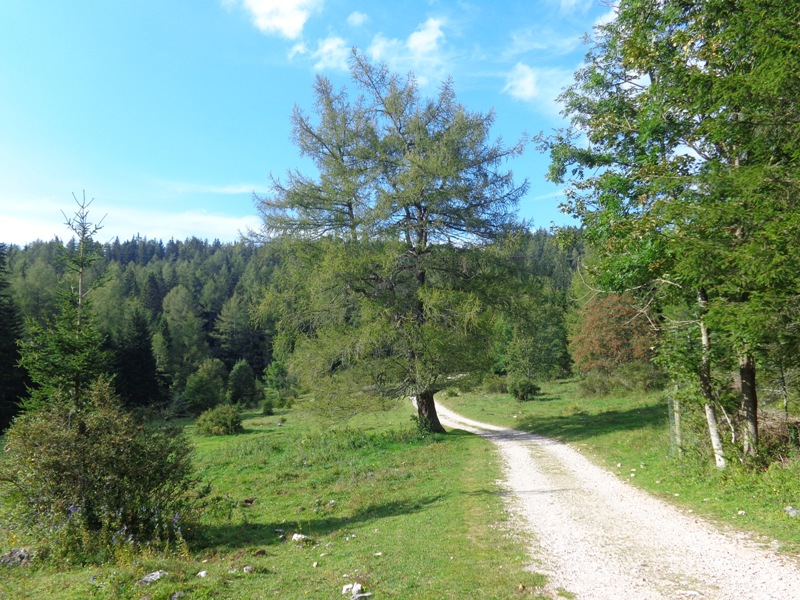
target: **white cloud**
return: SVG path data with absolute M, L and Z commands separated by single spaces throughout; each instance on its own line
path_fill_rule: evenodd
M 557 99 L 563 90 L 573 82 L 573 72 L 567 69 L 555 68 L 533 68 L 521 62 L 506 74 L 506 84 L 502 91 L 521 101 L 531 103 L 537 111 L 550 117 L 561 118 L 560 112 L 562 108 Z
M 317 61 L 314 66 L 315 70 L 335 69 L 347 71 L 348 67 L 347 62 L 350 50 L 343 38 L 333 36 L 318 41 L 317 50 L 311 54 Z
M 180 194 L 207 194 L 230 195 L 252 194 L 254 190 L 265 187 L 247 183 L 235 184 L 212 185 L 178 182 L 163 182 L 164 187 L 170 191 Z
M 291 61 L 295 56 L 300 55 L 304 55 L 308 53 L 308 49 L 305 43 L 298 43 L 291 47 L 288 57 Z
M 388 62 L 398 56 L 402 55 L 403 51 L 403 43 L 399 40 L 386 38 L 378 33 L 374 38 L 368 50 L 369 54 L 375 61 Z
M 583 14 L 592 6 L 592 0 L 559 0 L 559 7 L 562 14 Z
M 357 11 L 355 11 L 348 16 L 347 21 L 348 24 L 353 27 L 359 27 L 363 25 L 369 21 L 369 17 L 364 13 Z
M 612 6 L 608 12 L 604 13 L 597 18 L 594 23 L 595 27 L 606 25 L 612 22 L 616 19 L 618 6 Z
M 232 216 L 199 210 L 177 212 L 157 211 L 143 211 L 139 209 L 115 209 L 112 220 L 110 215 L 102 232 L 109 239 L 116 237 L 123 239 L 129 239 L 138 233 L 145 238 L 166 240 L 173 239 L 186 239 L 193 236 L 203 239 L 218 239 L 224 242 L 236 240 L 249 229 L 257 230 L 262 223 L 256 215 Z
M 367 51 L 373 60 L 385 63 L 396 72 L 413 71 L 421 85 L 425 85 L 431 80 L 439 81 L 446 76 L 445 59 L 442 48 L 445 38 L 443 28 L 446 24 L 443 19 L 429 18 L 404 40 L 393 38 L 387 38 L 380 34 L 375 36 Z
M 254 24 L 263 33 L 279 35 L 289 39 L 295 39 L 299 37 L 306 22 L 312 13 L 321 9 L 324 0 L 240 0 L 242 7 L 251 14 Z M 233 0 L 223 0 L 226 5 L 230 5 Z
M 90 218 L 94 223 L 103 219 L 102 228 L 96 237 L 97 241 L 103 243 L 118 237 L 122 240 L 130 239 L 137 234 L 150 239 L 184 239 L 194 236 L 208 240 L 235 241 L 248 229 L 257 230 L 261 223 L 256 215 L 233 216 L 204 210 L 169 210 L 170 202 L 164 203 L 164 210 L 141 207 L 125 207 L 113 202 L 107 202 L 102 206 L 93 204 L 90 208 Z M 4 213 L 0 227 L 0 241 L 21 246 L 37 240 L 48 241 L 56 237 L 64 241 L 74 237 L 64 224 L 63 209 L 69 215 L 72 207 L 50 198 L 0 199 L 0 212 Z M 244 186 L 221 186 L 214 188 L 196 185 L 196 193 L 217 193 L 224 194 L 243 193 Z M 251 193 L 253 188 L 248 186 L 247 194 Z
M 408 37 L 407 46 L 413 55 L 419 57 L 432 54 L 439 50 L 439 41 L 444 39 L 444 35 L 442 31 L 442 20 L 430 18 Z
M 506 75 L 506 84 L 502 91 L 503 93 L 507 93 L 516 99 L 524 101 L 530 101 L 536 98 L 539 94 L 537 83 L 537 75 L 532 68 L 522 62 L 516 64 L 512 70 Z

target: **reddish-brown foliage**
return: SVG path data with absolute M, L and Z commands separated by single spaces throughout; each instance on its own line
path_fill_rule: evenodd
M 579 310 L 579 322 L 569 342 L 569 349 L 576 368 L 580 372 L 586 372 L 597 369 L 604 370 L 611 370 L 625 363 L 649 360 L 655 344 L 655 334 L 646 317 L 634 307 L 633 298 L 628 294 L 603 294 L 590 300 Z

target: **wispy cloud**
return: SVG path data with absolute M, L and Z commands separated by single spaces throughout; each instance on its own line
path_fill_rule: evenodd
M 249 183 L 239 183 L 233 184 L 213 185 L 179 182 L 164 182 L 162 185 L 170 191 L 180 194 L 201 194 L 232 195 L 251 194 L 256 190 L 265 187 L 264 185 L 257 185 Z
M 510 44 L 504 53 L 509 58 L 532 52 L 542 52 L 552 56 L 558 56 L 570 53 L 581 45 L 581 36 L 575 35 L 567 35 L 551 30 L 545 30 L 533 28 L 528 28 L 512 32 Z
M 349 26 L 355 27 L 359 27 L 365 24 L 369 21 L 369 17 L 364 13 L 356 11 L 347 16 L 347 22 Z
M 329 69 L 333 69 L 345 71 L 348 69 L 348 57 L 350 53 L 350 49 L 343 38 L 332 36 L 318 41 L 317 50 L 312 53 L 312 57 L 318 61 L 314 64 L 314 69 L 319 71 Z
M 551 68 L 534 68 L 522 62 L 518 62 L 506 75 L 506 84 L 502 91 L 517 100 L 529 103 L 538 111 L 546 114 L 551 117 L 560 117 L 561 107 L 556 99 L 566 87 L 573 82 L 573 73 L 567 69 Z
M 251 14 L 254 25 L 265 34 L 275 34 L 290 39 L 296 39 L 301 35 L 304 25 L 312 13 L 321 10 L 324 0 L 222 0 L 226 6 L 239 5 Z
M 103 219 L 103 227 L 96 237 L 98 242 L 106 242 L 115 238 L 130 239 L 138 234 L 149 239 L 185 239 L 192 236 L 208 239 L 219 239 L 223 241 L 236 241 L 245 231 L 258 229 L 261 220 L 255 215 L 234 216 L 206 210 L 170 210 L 171 203 L 165 203 L 163 209 L 121 206 L 110 200 L 101 206 L 93 204 L 90 208 L 90 218 L 94 223 Z M 65 225 L 62 210 L 69 212 L 73 208 L 55 199 L 44 197 L 22 199 L 18 198 L 0 199 L 0 211 L 3 215 L 0 231 L 0 242 L 15 244 L 21 246 L 37 240 L 48 241 L 57 237 L 63 241 L 73 237 Z
M 258 229 L 262 223 L 256 215 L 232 216 L 209 211 L 197 210 L 174 212 L 115 209 L 114 214 L 107 219 L 106 227 L 102 232 L 108 236 L 126 239 L 138 234 L 151 239 L 185 239 L 193 236 L 203 239 L 218 239 L 222 241 L 236 241 L 244 233 L 251 229 Z
M 516 99 L 524 101 L 530 101 L 536 98 L 539 94 L 537 83 L 537 75 L 531 67 L 521 62 L 516 64 L 506 77 L 506 84 L 502 91 L 503 93 L 507 93 Z
M 618 6 L 615 5 L 611 7 L 609 11 L 600 15 L 595 21 L 594 24 L 595 27 L 606 25 L 612 22 L 617 18 Z
M 588 11 L 592 4 L 592 0 L 559 0 L 559 9 L 562 14 L 583 14 Z
M 431 79 L 438 80 L 442 79 L 446 60 L 443 51 L 443 46 L 446 40 L 444 29 L 446 23 L 443 19 L 429 18 L 404 40 L 396 38 L 387 38 L 380 34 L 375 36 L 367 51 L 373 60 L 385 63 L 395 71 L 401 72 L 410 70 L 414 71 L 421 85 L 426 85 Z

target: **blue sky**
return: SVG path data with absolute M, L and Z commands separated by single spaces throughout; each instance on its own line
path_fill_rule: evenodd
M 596 0 L 358 2 L 353 0 L 39 0 L 1 0 L 0 5 L 0 242 L 19 244 L 68 236 L 61 211 L 73 213 L 73 193 L 95 199 L 89 214 L 96 221 L 105 215 L 99 241 L 136 236 L 169 240 L 193 236 L 230 241 L 246 228 L 259 226 L 251 194 L 269 194 L 270 173 L 279 177 L 291 168 L 308 169 L 292 145 L 290 115 L 295 104 L 310 111 L 314 77 L 320 73 L 339 85 L 350 85 L 345 61 L 352 46 L 401 73 L 414 72 L 427 96 L 435 94 L 439 81 L 452 76 L 457 98 L 472 111 L 496 110 L 495 134 L 512 143 L 525 132 L 533 134 L 563 125 L 554 96 L 567 84 L 586 53 L 581 37 L 610 13 L 607 3 Z M 544 180 L 548 160 L 532 146 L 509 166 L 519 179 L 528 178 L 532 189 L 520 204 L 520 215 L 541 227 L 569 222 L 558 210 L 559 190 Z

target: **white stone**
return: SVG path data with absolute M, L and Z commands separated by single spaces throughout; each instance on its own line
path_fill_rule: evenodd
M 167 572 L 162 570 L 157 571 L 153 572 L 146 575 L 141 579 L 137 582 L 142 585 L 147 585 L 153 583 L 157 581 L 168 574 Z

